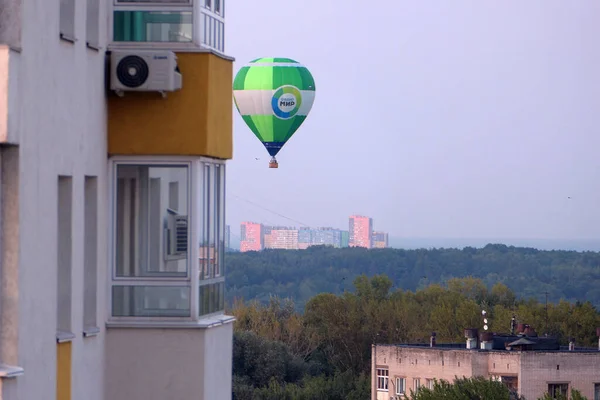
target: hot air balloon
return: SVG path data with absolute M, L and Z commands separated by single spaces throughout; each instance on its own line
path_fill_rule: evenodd
M 233 87 L 233 95 L 236 106 L 244 121 L 256 136 L 263 144 L 271 156 L 269 168 L 279 168 L 275 156 L 303 123 L 312 107 L 315 95 L 315 82 L 310 72 L 306 67 L 294 60 L 287 58 L 260 58 L 252 61 L 240 69 L 234 80 Z

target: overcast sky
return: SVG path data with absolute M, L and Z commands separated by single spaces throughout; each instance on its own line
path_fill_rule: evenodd
M 314 106 L 306 121 L 278 155 L 279 169 L 268 169 L 268 152 L 234 111 L 234 158 L 228 165 L 228 197 L 227 220 L 237 236 L 240 222 L 248 220 L 272 224 L 348 227 L 348 216 L 354 213 L 373 216 L 375 227 L 397 237 L 502 238 L 600 238 L 600 12 L 599 0 L 452 0 L 384 0 L 377 2 L 305 0 L 298 2 L 275 0 L 229 0 L 226 4 L 226 53 L 235 57 L 234 74 L 249 60 L 261 57 L 290 57 L 308 66 L 315 78 L 317 91 Z

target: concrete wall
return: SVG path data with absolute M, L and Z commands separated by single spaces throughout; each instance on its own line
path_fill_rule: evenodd
M 458 376 L 472 376 L 474 365 L 478 367 L 481 363 L 479 353 L 440 348 L 412 348 L 396 346 L 376 346 L 376 368 L 388 367 L 390 381 L 398 377 L 406 377 L 406 393 L 410 393 L 410 390 L 414 390 L 413 383 L 413 378 L 420 378 L 421 387 L 426 385 L 426 379 L 444 379 L 451 382 Z M 394 386 L 391 382 L 389 388 L 389 394 L 382 392 L 377 393 L 377 400 L 387 400 L 389 396 L 395 395 Z M 373 384 L 376 385 L 376 379 Z
M 103 382 L 104 330 L 96 337 L 83 338 L 83 236 L 84 174 L 97 175 L 99 185 L 98 320 L 105 320 L 107 260 L 106 191 L 106 114 L 104 84 L 104 53 L 88 49 L 85 42 L 86 20 L 86 0 L 76 0 L 76 44 L 59 40 L 59 1 L 30 0 L 23 2 L 7 2 L 17 4 L 23 23 L 19 34 L 14 26 L 10 33 L 2 32 L 13 41 L 18 41 L 22 50 L 19 56 L 19 97 L 10 97 L 11 107 L 19 107 L 19 226 L 18 317 L 17 364 L 25 369 L 24 375 L 2 383 L 5 399 L 52 399 L 56 391 L 56 369 L 57 227 L 57 175 L 73 175 L 72 329 L 76 336 L 72 344 L 72 399 L 103 400 Z M 102 1 L 100 20 L 105 22 L 108 2 Z M 106 46 L 106 24 L 100 24 L 102 45 Z M 9 71 L 9 79 L 17 76 L 14 71 Z
M 576 389 L 589 399 L 594 399 L 594 383 L 600 383 L 600 352 L 581 353 L 563 352 L 523 352 L 521 360 L 521 374 L 520 378 L 521 394 L 528 399 L 536 399 L 548 390 L 548 383 L 569 383 L 569 390 Z
M 232 340 L 233 323 L 229 323 L 209 328 L 196 328 L 192 329 L 176 328 L 165 329 L 147 328 L 110 328 L 107 333 L 106 387 L 105 400 L 137 400 L 158 399 L 187 400 L 193 398 L 199 400 L 231 400 Z

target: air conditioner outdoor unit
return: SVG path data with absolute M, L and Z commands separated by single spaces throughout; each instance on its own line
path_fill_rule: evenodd
M 110 89 L 120 96 L 123 96 L 126 91 L 160 92 L 164 97 L 166 93 L 178 90 L 182 88 L 182 77 L 177 64 L 177 58 L 174 52 L 170 51 L 148 50 L 111 50 L 110 61 Z
M 169 261 L 183 259 L 187 257 L 188 247 L 188 217 L 184 215 L 176 215 L 169 213 L 167 217 L 167 223 L 165 229 L 165 261 Z

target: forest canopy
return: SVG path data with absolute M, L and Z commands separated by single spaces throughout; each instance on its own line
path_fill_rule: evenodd
M 236 298 L 256 300 L 266 305 L 271 296 L 288 297 L 294 300 L 297 311 L 302 312 L 306 303 L 315 295 L 325 292 L 336 294 L 353 289 L 352 283 L 355 278 L 363 274 L 369 277 L 383 273 L 391 279 L 393 289 L 401 289 L 415 291 L 436 283 L 446 285 L 451 278 L 472 276 L 480 279 L 487 288 L 502 282 L 520 299 L 534 299 L 544 302 L 547 294 L 549 302 L 557 302 L 562 299 L 571 302 L 588 301 L 596 306 L 600 305 L 600 252 L 548 251 L 494 244 L 490 244 L 482 248 L 401 250 L 393 249 L 336 248 L 317 246 L 302 250 L 265 250 L 260 252 L 228 253 L 226 262 L 227 274 L 227 294 L 229 305 Z

